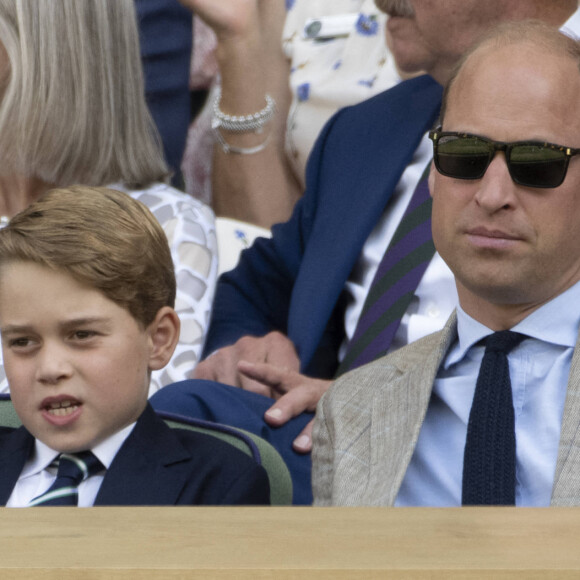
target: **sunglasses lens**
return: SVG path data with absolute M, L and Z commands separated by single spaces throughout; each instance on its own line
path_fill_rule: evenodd
M 437 148 L 435 159 L 437 169 L 443 174 L 454 178 L 465 179 L 478 179 L 483 176 L 492 158 L 492 151 L 487 143 L 479 138 L 470 136 L 466 137 L 458 136 L 441 136 L 437 142 Z
M 540 145 L 531 144 L 527 145 L 516 145 L 511 148 L 509 167 L 512 178 L 518 183 L 525 186 L 544 188 L 551 188 L 559 186 L 562 182 L 565 176 L 567 165 L 567 158 L 563 151 Z

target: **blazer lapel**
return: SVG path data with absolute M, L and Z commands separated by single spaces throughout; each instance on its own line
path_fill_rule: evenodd
M 148 404 L 146 409 L 139 419 L 134 429 L 121 448 L 107 472 L 95 501 L 95 505 L 175 505 L 180 494 L 190 475 L 189 466 L 190 454 L 183 446 L 167 425 L 157 416 Z
M 426 75 L 403 83 L 365 102 L 340 113 L 331 121 L 324 134 L 325 149 L 321 155 L 313 155 L 308 163 L 316 166 L 317 181 L 326 185 L 320 188 L 316 214 L 299 274 L 296 280 L 290 308 L 288 335 L 296 344 L 300 344 L 303 367 L 307 366 L 317 347 L 325 327 L 366 240 L 381 216 L 404 170 L 409 163 L 422 137 L 435 121 L 440 107 L 441 87 Z M 365 155 L 359 162 L 354 161 L 361 152 Z M 369 130 L 369 118 L 376 121 Z M 413 110 L 413 115 L 400 113 Z M 341 138 L 334 138 L 333 132 L 338 134 Z
M 34 437 L 23 427 L 4 434 L 0 438 L 0 505 L 4 506 L 8 500 L 27 460 L 33 448 L 34 442 Z
M 408 351 L 412 354 L 404 359 L 405 367 L 398 380 L 394 381 L 388 388 L 379 390 L 374 398 L 371 428 L 371 458 L 368 489 L 365 505 L 393 505 L 413 454 L 427 410 L 434 382 L 441 364 L 452 343 L 457 339 L 456 316 L 454 312 L 440 332 L 428 338 L 433 343 L 428 352 L 414 349 Z
M 572 360 L 567 388 L 566 400 L 563 415 L 558 456 L 552 493 L 551 505 L 558 506 L 574 506 L 580 504 L 580 338 L 575 348 Z

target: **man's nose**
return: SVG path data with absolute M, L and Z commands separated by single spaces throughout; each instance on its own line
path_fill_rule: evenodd
M 479 186 L 475 195 L 475 201 L 490 214 L 502 209 L 509 209 L 515 206 L 517 201 L 516 192 L 517 185 L 514 183 L 510 175 L 504 152 L 497 152 L 488 167 L 484 175 L 479 181 Z

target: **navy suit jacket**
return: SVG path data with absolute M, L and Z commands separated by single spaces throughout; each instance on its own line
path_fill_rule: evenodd
M 261 336 L 275 329 L 286 334 L 297 347 L 304 374 L 330 378 L 336 370 L 338 349 L 344 338 L 344 302 L 341 298 L 343 289 L 368 237 L 381 216 L 404 170 L 410 162 L 422 137 L 434 124 L 439 112 L 442 88 L 427 75 L 404 82 L 364 102 L 341 110 L 327 124 L 319 137 L 308 162 L 305 193 L 288 222 L 273 227 L 273 239 L 258 239 L 251 248 L 243 252 L 239 265 L 219 279 L 205 351 L 206 355 L 223 346 L 231 344 L 244 335 Z
M 236 505 L 269 504 L 269 483 L 265 470 L 242 452 L 214 437 L 186 430 L 169 428 L 155 413 L 148 404 L 131 433 L 119 450 L 104 478 L 94 505 Z M 34 446 L 34 437 L 23 427 L 16 429 L 0 429 L 0 505 L 5 505 Z
M 192 50 L 192 13 L 176 0 L 135 0 L 138 22 L 147 102 L 161 137 L 166 160 L 172 171 L 178 174 L 185 147 L 190 119 L 190 102 L 189 81 Z

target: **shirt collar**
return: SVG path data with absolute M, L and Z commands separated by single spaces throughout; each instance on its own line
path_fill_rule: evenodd
M 578 339 L 578 332 L 580 325 L 580 310 L 577 306 L 580 301 L 580 281 L 573 286 L 552 300 L 543 305 L 517 324 L 511 330 L 521 333 L 539 340 L 561 346 L 574 348 Z M 470 316 L 458 305 L 457 310 L 457 320 L 458 340 L 451 350 L 443 365 L 446 369 L 463 359 L 471 347 L 493 332 L 493 331 Z
M 105 467 L 108 470 L 119 450 L 132 431 L 136 423 L 133 423 L 108 438 L 94 447 L 92 451 Z
M 580 6 L 570 17 L 563 25 L 560 29 L 563 33 L 577 41 L 579 36 L 574 32 L 580 29 Z
M 108 470 L 114 458 L 121 447 L 134 428 L 136 423 L 133 423 L 109 437 L 97 445 L 91 450 L 104 466 Z M 35 438 L 35 445 L 32 455 L 25 465 L 20 477 L 22 479 L 35 475 L 48 468 L 50 465 L 60 453 L 46 445 L 41 441 Z

